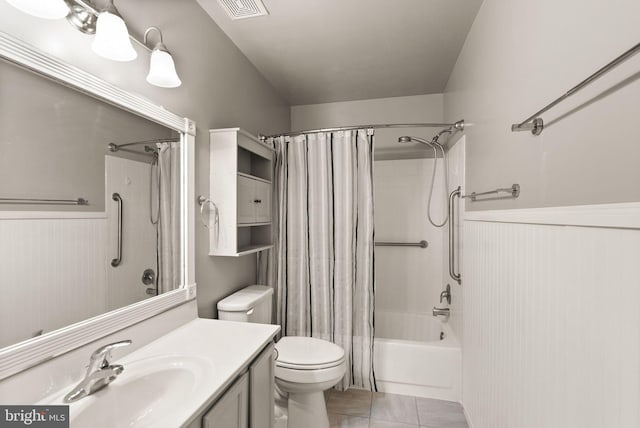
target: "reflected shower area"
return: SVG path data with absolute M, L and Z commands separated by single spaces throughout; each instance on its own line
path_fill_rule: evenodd
M 140 271 L 142 284 L 146 286 L 143 296 L 140 289 L 123 290 L 121 294 L 112 293 L 109 297 L 109 309 L 114 309 L 133 301 L 138 301 L 148 296 L 154 296 L 173 289 L 179 280 L 179 240 L 180 208 L 179 187 L 180 167 L 179 138 L 160 138 L 156 139 L 121 143 L 108 143 L 107 148 L 109 153 L 105 158 L 106 184 L 106 196 L 110 195 L 115 204 L 108 208 L 109 230 L 115 230 L 117 258 L 111 260 L 111 267 L 119 269 L 110 270 L 109 283 L 116 284 Z

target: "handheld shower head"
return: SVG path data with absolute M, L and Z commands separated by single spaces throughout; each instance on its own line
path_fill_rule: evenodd
M 427 145 L 431 146 L 431 142 L 428 141 L 418 137 L 406 136 L 401 136 L 398 140 L 399 143 L 405 143 L 418 142 Z
M 433 152 L 434 165 L 432 171 L 431 183 L 429 193 L 427 207 L 427 218 L 432 225 L 436 227 L 443 227 L 447 222 L 450 216 L 447 214 L 441 223 L 436 223 L 431 216 L 431 203 L 433 195 L 433 191 L 436 174 L 437 164 L 437 153 L 439 149 L 441 151 L 444 168 L 444 177 L 445 195 L 448 188 L 448 177 L 446 156 L 444 148 L 438 141 L 441 135 L 448 133 L 450 134 L 454 131 L 447 129 L 439 133 L 430 141 L 418 137 L 408 136 L 402 136 L 398 138 L 398 143 L 406 143 L 417 142 L 425 145 L 431 148 Z

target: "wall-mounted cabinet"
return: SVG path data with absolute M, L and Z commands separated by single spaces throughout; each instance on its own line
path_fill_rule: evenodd
M 210 198 L 216 204 L 218 212 L 217 223 L 210 224 L 210 255 L 223 256 L 239 256 L 253 253 L 272 247 L 271 221 L 272 191 L 273 150 L 258 139 L 240 128 L 210 129 Z

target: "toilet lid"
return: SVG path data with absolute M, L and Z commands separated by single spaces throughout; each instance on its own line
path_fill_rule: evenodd
M 293 368 L 303 370 L 308 370 L 332 367 L 340 364 L 344 358 L 344 349 L 328 341 L 315 338 L 294 336 L 288 336 L 280 339 L 276 344 L 277 356 L 276 365 L 280 367 Z

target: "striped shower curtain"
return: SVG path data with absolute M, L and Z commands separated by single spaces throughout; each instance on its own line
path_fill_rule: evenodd
M 346 375 L 337 387 L 344 390 L 352 386 L 375 391 L 373 364 L 374 256 L 373 179 L 372 171 L 373 130 L 358 130 L 274 138 L 270 142 L 275 149 L 274 199 L 275 211 L 274 217 L 275 245 L 269 255 L 270 263 L 263 263 L 260 275 L 276 288 L 276 320 L 281 326 L 284 335 L 311 336 L 331 341 L 344 348 L 347 365 Z
M 158 169 L 159 178 L 156 191 L 159 198 L 158 205 L 156 233 L 157 233 L 157 261 L 158 267 L 157 290 L 160 294 L 176 289 L 181 285 L 180 270 L 180 185 L 180 142 L 165 142 L 156 144 L 158 151 Z

